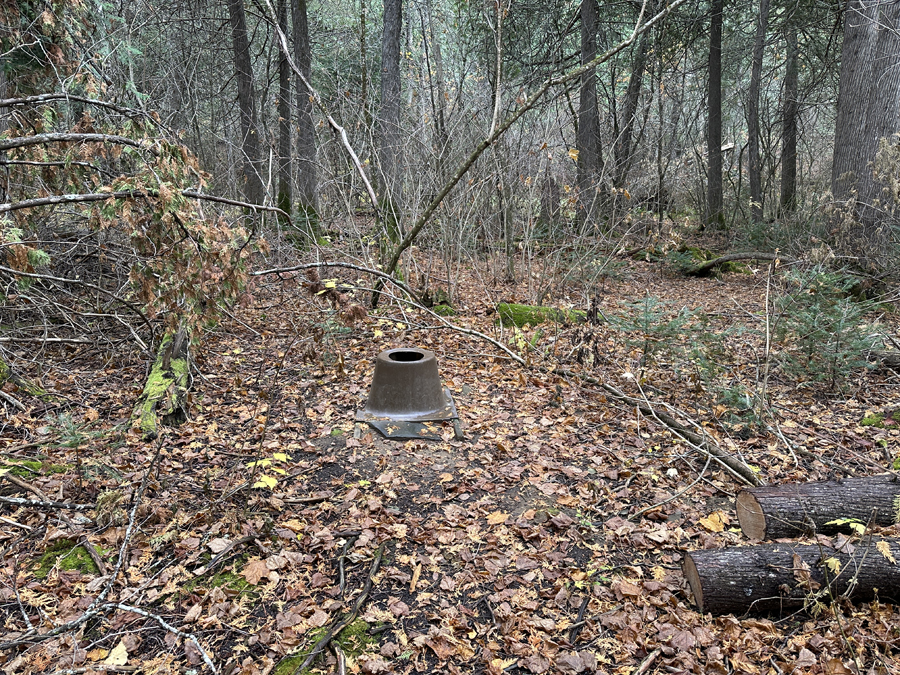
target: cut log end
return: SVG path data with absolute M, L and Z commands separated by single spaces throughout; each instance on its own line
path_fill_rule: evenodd
M 682 567 L 683 575 L 688 582 L 695 600 L 697 607 L 703 612 L 703 593 L 701 580 L 696 566 L 689 552 L 685 555 Z
M 764 540 L 766 536 L 766 517 L 758 500 L 749 490 L 743 490 L 737 494 L 736 503 L 736 509 L 741 529 L 744 534 L 749 538 L 755 540 Z

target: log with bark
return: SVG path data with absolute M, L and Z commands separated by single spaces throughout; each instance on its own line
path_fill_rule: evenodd
M 167 426 L 176 426 L 187 419 L 187 393 L 190 385 L 189 338 L 184 329 L 180 329 L 175 333 L 166 335 L 160 346 L 157 357 L 134 411 L 132 418 L 139 426 L 144 438 L 149 440 L 158 437 L 160 423 Z
M 700 264 L 684 272 L 689 276 L 705 276 L 709 274 L 711 270 L 725 263 L 744 260 L 755 260 L 772 261 L 777 259 L 785 263 L 794 262 L 794 259 L 789 257 L 772 253 L 758 252 L 745 252 L 728 254 Z
M 847 478 L 837 481 L 821 481 L 798 484 L 786 484 L 743 489 L 736 498 L 736 509 L 742 531 L 748 538 L 756 540 L 772 539 L 817 533 L 827 534 L 847 530 L 854 523 L 881 525 L 891 525 L 897 522 L 897 501 L 900 496 L 900 482 L 891 474 L 866 477 Z
M 801 545 L 784 543 L 695 551 L 685 554 L 682 570 L 700 610 L 714 614 L 780 613 L 800 609 L 813 611 L 821 605 L 844 596 L 855 602 L 867 601 L 877 597 L 882 601 L 893 602 L 900 600 L 900 542 L 895 539 L 866 538 L 846 552 L 822 545 Z

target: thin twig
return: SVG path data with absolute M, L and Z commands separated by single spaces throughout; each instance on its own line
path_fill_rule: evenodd
M 162 627 L 180 638 L 192 641 L 199 651 L 205 663 L 214 675 L 218 675 L 218 669 L 198 640 L 193 634 L 184 632 L 176 628 L 167 622 L 160 616 L 137 607 L 120 603 L 109 603 L 103 606 L 103 609 L 109 609 L 114 608 L 137 614 L 156 621 Z
M 644 675 L 649 671 L 653 664 L 660 655 L 662 651 L 661 648 L 657 648 L 646 657 L 632 675 Z

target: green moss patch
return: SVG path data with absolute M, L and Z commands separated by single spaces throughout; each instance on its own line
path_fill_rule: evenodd
M 893 427 L 900 425 L 900 409 L 896 410 L 891 410 L 885 413 L 871 413 L 862 418 L 859 422 L 860 426 L 869 426 L 878 428 Z
M 8 473 L 20 477 L 32 477 L 37 474 L 41 475 L 66 473 L 70 467 L 66 465 L 54 464 L 46 461 L 32 460 L 23 460 L 6 462 L 0 465 L 0 469 L 9 469 Z
M 521 328 L 527 325 L 537 325 L 549 321 L 554 321 L 562 323 L 573 323 L 586 321 L 586 312 L 579 310 L 564 310 L 546 307 L 525 305 L 512 303 L 499 303 L 496 308 L 501 324 L 505 326 L 513 326 Z
M 444 304 L 434 305 L 431 309 L 437 315 L 446 317 L 449 316 L 454 316 L 456 313 L 455 309 L 452 306 Z
M 55 566 L 62 570 L 77 570 L 84 574 L 98 574 L 99 570 L 87 551 L 84 547 L 69 540 L 59 540 L 46 550 L 36 563 L 34 570 L 35 577 L 41 580 L 46 579 Z

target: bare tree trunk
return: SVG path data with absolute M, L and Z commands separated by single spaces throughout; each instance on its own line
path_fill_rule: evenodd
M 832 189 L 835 200 L 848 200 L 856 193 L 856 214 L 863 228 L 857 235 L 862 239 L 876 239 L 884 218 L 876 202 L 881 196 L 882 187 L 876 180 L 869 165 L 874 160 L 879 140 L 890 136 L 898 130 L 898 115 L 900 102 L 900 4 L 894 0 L 851 0 L 846 10 L 832 174 Z
M 290 68 L 286 57 L 279 48 L 278 73 L 279 73 L 278 120 L 279 139 L 278 144 L 278 184 L 276 205 L 286 213 L 290 214 L 292 207 L 292 180 L 290 106 L 291 90 L 290 85 Z M 287 9 L 286 0 L 278 0 L 277 13 L 277 18 L 279 26 L 285 35 L 289 34 L 287 23 Z M 286 216 L 279 216 L 283 221 Z
M 263 204 L 265 191 L 261 178 L 261 154 L 255 103 L 251 57 L 246 22 L 243 4 L 243 0 L 227 0 L 228 9 L 232 33 L 232 43 L 238 90 L 238 100 L 240 117 L 241 145 L 244 158 L 244 184 L 243 189 L 246 200 L 251 203 Z
M 616 166 L 614 182 L 616 187 L 624 187 L 632 161 L 632 144 L 638 103 L 641 91 L 648 53 L 649 33 L 644 33 L 641 37 L 633 64 L 623 106 L 622 115 L 624 126 L 617 136 L 615 148 L 615 154 Z
M 721 56 L 723 12 L 723 0 L 712 0 L 711 5 L 708 94 L 707 148 L 708 156 L 707 197 L 706 223 L 720 227 L 724 225 L 723 199 L 722 158 Z
M 312 116 L 312 102 L 310 93 L 298 75 L 295 82 L 297 90 L 297 178 L 296 182 L 298 206 L 306 222 L 307 233 L 314 239 L 318 232 L 318 208 L 316 192 L 316 156 L 315 129 Z M 292 0 L 292 24 L 294 36 L 294 61 L 306 80 L 311 82 L 311 49 L 308 24 L 307 0 Z
M 747 106 L 749 177 L 751 200 L 751 216 L 753 221 L 760 222 L 763 218 L 763 201 L 761 172 L 759 116 L 759 100 L 762 64 L 767 31 L 770 0 L 759 0 L 759 8 L 752 60 L 751 75 Z
M 385 218 L 388 228 L 388 237 L 394 241 L 399 241 L 400 235 L 398 224 L 399 216 L 398 210 L 401 193 L 399 163 L 401 141 L 400 134 L 400 42 L 402 23 L 402 0 L 384 0 L 384 16 L 381 63 L 381 95 L 378 124 L 379 128 L 379 158 L 384 185 L 383 198 L 385 205 Z
M 603 171 L 603 164 L 598 102 L 596 91 L 596 71 L 592 68 L 581 75 L 576 145 L 578 153 L 577 162 L 577 179 L 579 195 L 579 219 L 583 224 L 591 221 L 597 198 L 597 183 Z M 596 37 L 599 14 L 597 0 L 582 0 L 580 11 L 581 27 L 581 64 L 587 64 L 595 58 L 597 49 Z
M 795 26 L 790 26 L 787 30 L 786 40 L 787 44 L 783 120 L 781 170 L 781 192 L 780 203 L 782 215 L 791 212 L 796 206 L 797 152 L 798 115 L 799 109 L 798 93 L 799 89 L 798 47 L 797 34 Z

